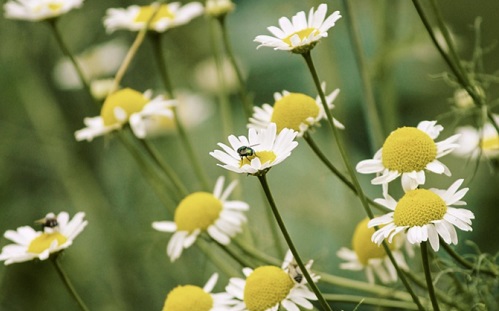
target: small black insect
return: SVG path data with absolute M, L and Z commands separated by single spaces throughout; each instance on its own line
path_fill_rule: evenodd
M 291 278 L 298 284 L 301 284 L 304 278 L 303 273 L 302 275 L 301 270 L 297 264 L 294 260 L 288 266 L 288 273 Z
M 248 157 L 251 157 L 255 155 L 255 150 L 248 146 L 242 146 L 237 149 L 237 152 L 241 158 L 242 160 L 245 156 L 248 160 Z
M 34 222 L 42 225 L 42 229 L 47 227 L 50 228 L 54 228 L 58 226 L 59 225 L 56 217 L 47 217 L 36 221 Z

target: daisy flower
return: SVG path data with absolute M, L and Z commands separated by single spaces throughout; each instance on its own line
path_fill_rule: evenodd
M 231 310 L 238 311 L 276 311 L 281 307 L 288 311 L 296 311 L 301 307 L 307 309 L 312 309 L 314 305 L 308 300 L 317 300 L 316 296 L 307 286 L 307 282 L 304 277 L 299 279 L 296 277 L 297 273 L 289 273 L 297 270 L 291 269 L 294 259 L 289 251 L 282 267 L 270 266 L 262 266 L 255 269 L 246 268 L 242 269 L 246 279 L 236 278 L 231 278 L 226 288 L 227 293 L 234 297 L 235 303 Z M 320 277 L 310 272 L 312 278 L 316 283 Z M 311 267 L 313 261 L 309 261 L 306 265 L 308 271 Z
M 79 8 L 83 4 L 83 0 L 11 0 L 4 4 L 5 16 L 6 18 L 31 21 L 40 21 L 46 19 L 54 18 L 64 14 L 75 8 Z
M 321 120 L 326 118 L 326 114 L 320 100 L 318 95 L 315 100 L 307 95 L 300 93 L 291 93 L 285 90 L 281 93 L 277 92 L 273 94 L 275 102 L 273 106 L 264 103 L 262 107 L 254 107 L 254 114 L 250 119 L 249 128 L 262 129 L 267 128 L 270 123 L 276 123 L 278 134 L 283 128 L 288 128 L 298 132 L 297 136 L 300 137 L 310 128 L 318 124 Z M 326 97 L 327 104 L 330 110 L 334 108 L 333 102 L 339 93 L 339 89 L 336 89 Z M 335 126 L 344 130 L 344 126 L 337 120 L 333 119 Z M 325 89 L 325 84 L 323 84 L 323 89 Z
M 237 137 L 233 135 L 228 137 L 231 147 L 221 143 L 217 144 L 225 151 L 215 150 L 209 154 L 224 164 L 217 164 L 224 168 L 237 173 L 244 173 L 254 175 L 260 175 L 265 173 L 272 167 L 280 163 L 291 155 L 291 151 L 299 144 L 294 139 L 298 133 L 290 129 L 284 129 L 277 135 L 276 133 L 277 127 L 275 123 L 270 123 L 266 129 L 257 130 L 253 128 L 249 129 L 248 139 L 244 136 Z
M 340 264 L 340 268 L 346 270 L 360 271 L 364 270 L 369 283 L 375 283 L 375 275 L 379 278 L 382 283 L 388 283 L 397 281 L 397 273 L 395 268 L 386 253 L 383 247 L 377 245 L 370 240 L 375 231 L 374 228 L 368 228 L 369 217 L 358 223 L 355 229 L 352 240 L 352 249 L 343 247 L 337 252 L 337 256 L 347 262 Z M 388 244 L 397 263 L 402 269 L 409 269 L 400 248 L 404 241 L 400 238 Z
M 177 103 L 172 100 L 167 100 L 161 95 L 151 100 L 152 93 L 149 91 L 142 93 L 129 88 L 126 88 L 115 92 L 107 97 L 102 107 L 100 116 L 89 118 L 85 118 L 84 122 L 87 127 L 75 132 L 75 137 L 77 141 L 87 140 L 91 142 L 94 138 L 120 129 L 129 122 L 133 132 L 139 138 L 144 138 L 146 135 L 146 127 L 145 122 L 154 116 L 161 116 L 173 118 L 173 114 L 172 107 Z
M 178 286 L 168 293 L 162 311 L 190 311 L 194 310 L 199 311 L 229 311 L 230 309 L 231 298 L 229 294 L 223 293 L 212 294 L 211 292 L 216 284 L 219 275 L 215 272 L 210 278 L 203 288 L 197 286 L 191 285 Z
M 217 18 L 222 17 L 233 11 L 235 7 L 235 4 L 230 0 L 207 0 L 206 3 L 205 11 L 207 15 Z
M 144 6 L 132 5 L 125 9 L 121 8 L 111 8 L 107 10 L 104 20 L 105 29 L 110 33 L 121 29 L 132 31 L 138 31 L 143 28 L 157 8 L 158 3 L 154 3 L 148 6 Z M 162 32 L 175 27 L 186 24 L 196 17 L 200 16 L 203 12 L 203 7 L 201 3 L 197 2 L 191 2 L 182 6 L 180 2 L 173 2 L 166 4 L 162 4 L 149 25 L 150 30 L 158 32 Z
M 464 231 L 472 231 L 471 220 L 474 219 L 474 214 L 470 211 L 466 209 L 452 207 L 452 205 L 465 205 L 466 203 L 461 200 L 469 189 L 465 188 L 458 190 L 464 179 L 459 179 L 450 186 L 448 190 L 432 189 L 417 189 L 408 191 L 398 202 L 388 195 L 383 199 L 377 199 L 376 202 L 394 211 L 373 219 L 368 223 L 368 227 L 381 226 L 372 236 L 372 241 L 380 245 L 385 238 L 390 244 L 397 233 L 406 232 L 407 241 L 412 244 L 420 244 L 421 242 L 429 240 L 433 250 L 438 251 L 439 247 L 439 235 L 446 244 L 457 244 L 458 240 L 456 231 L 454 226 Z
M 249 205 L 241 201 L 228 201 L 227 199 L 237 184 L 237 180 L 232 181 L 227 188 L 222 192 L 225 178 L 221 176 L 217 180 L 213 193 L 201 192 L 196 192 L 189 195 L 180 202 L 175 211 L 174 217 L 174 221 L 165 221 L 153 222 L 152 227 L 158 231 L 174 233 L 167 246 L 166 251 L 172 262 L 179 258 L 183 250 L 188 248 L 194 243 L 201 232 L 206 231 L 210 237 L 219 243 L 225 245 L 230 244 L 230 239 L 243 230 L 241 226 L 247 219 L 243 212 L 249 210 Z
M 261 43 L 258 47 L 265 46 L 272 47 L 276 50 L 284 50 L 299 54 L 308 52 L 314 47 L 321 38 L 328 36 L 327 30 L 334 26 L 336 21 L 342 17 L 338 10 L 326 18 L 327 4 L 320 4 L 317 10 L 311 9 L 308 16 L 308 22 L 305 12 L 302 11 L 293 16 L 291 21 L 284 16 L 279 19 L 279 27 L 271 26 L 267 28 L 274 36 L 262 35 L 257 36 L 253 41 Z
M 383 185 L 383 193 L 387 192 L 388 183 L 400 176 L 403 189 L 406 191 L 412 190 L 425 183 L 425 170 L 440 174 L 451 175 L 449 169 L 442 163 L 438 159 L 446 155 L 459 146 L 456 142 L 460 135 L 454 135 L 442 141 L 438 142 L 434 141 L 443 129 L 442 125 L 437 125 L 435 121 L 423 121 L 418 124 L 417 128 L 411 127 L 405 127 L 399 128 L 391 133 L 386 139 L 381 149 L 376 152 L 373 159 L 361 161 L 357 164 L 356 169 L 359 173 L 367 174 L 375 173 L 378 175 L 370 182 L 375 185 Z
M 37 231 L 29 226 L 19 227 L 16 231 L 12 230 L 6 230 L 4 237 L 16 243 L 4 246 L 0 255 L 0 260 L 5 260 L 5 265 L 32 260 L 36 258 L 43 260 L 49 258 L 50 254 L 58 252 L 65 249 L 71 245 L 74 239 L 78 236 L 88 223 L 84 218 L 85 214 L 82 212 L 77 213 L 70 221 L 68 212 L 61 212 L 56 216 L 52 213 L 47 214 L 45 218 L 39 221 L 43 228 L 42 231 Z
M 458 141 L 460 147 L 454 150 L 453 154 L 464 157 L 469 156 L 473 158 L 478 158 L 481 154 L 487 158 L 495 158 L 499 157 L 499 136 L 494 126 L 490 123 L 485 123 L 481 129 L 477 129 L 471 126 L 460 127 L 456 129 L 456 132 L 461 135 Z M 495 122 L 499 124 L 499 115 L 494 115 Z

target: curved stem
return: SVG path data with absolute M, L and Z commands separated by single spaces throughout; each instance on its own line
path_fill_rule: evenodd
M 375 306 L 381 308 L 381 307 L 390 308 L 396 308 L 406 310 L 418 310 L 417 306 L 413 302 L 397 301 L 381 298 L 377 298 L 358 296 L 354 295 L 338 294 L 327 294 L 327 293 L 323 296 L 329 301 L 341 302 L 350 303 L 355 303 L 361 305 L 370 305 Z
M 427 286 L 428 291 L 432 304 L 434 311 L 440 311 L 437 298 L 435 294 L 435 290 L 433 284 L 431 274 L 429 263 L 427 242 L 423 241 L 421 244 L 421 252 L 422 260 Z
M 499 273 L 496 271 L 475 267 L 473 264 L 462 257 L 456 252 L 446 243 L 442 240 L 440 240 L 440 244 L 449 255 L 458 263 L 463 267 L 477 271 L 479 273 L 483 273 L 493 277 L 498 277 Z
M 60 253 L 59 253 L 52 255 L 51 260 L 54 265 L 59 276 L 63 282 L 66 288 L 77 302 L 81 310 L 85 311 L 89 310 L 81 298 L 78 294 L 71 282 L 68 276 L 62 267 L 62 266 L 59 261 L 59 257 Z
M 281 217 L 274 200 L 267 182 L 266 175 L 265 174 L 258 176 L 258 178 L 266 195 L 270 205 L 275 218 L 284 237 L 296 261 L 307 281 L 310 286 L 317 297 L 322 307 L 326 310 L 332 311 L 331 308 L 322 295 L 322 294 L 311 277 L 308 271 L 298 253 Z

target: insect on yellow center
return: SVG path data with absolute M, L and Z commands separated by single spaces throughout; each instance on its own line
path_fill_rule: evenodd
M 280 268 L 273 266 L 263 266 L 256 269 L 247 277 L 244 292 L 244 301 L 246 306 L 249 311 L 264 311 L 274 306 L 285 298 L 293 287 L 294 283 L 288 274 Z
M 301 41 L 305 39 L 311 35 L 311 34 L 315 34 L 314 35 L 318 33 L 318 30 L 315 28 L 308 28 L 301 30 L 294 33 L 283 39 L 281 40 L 290 46 L 292 46 L 291 37 L 295 36 L 293 35 L 298 35 Z
M 384 142 L 382 150 L 382 160 L 384 167 L 402 173 L 416 171 L 420 171 L 424 169 L 426 165 L 436 159 L 437 153 L 437 148 L 432 138 L 424 132 L 414 127 L 402 127 L 392 132 Z
M 103 120 L 105 126 L 108 126 L 120 123 L 120 124 L 127 121 L 131 114 L 141 111 L 146 104 L 148 103 L 149 99 L 145 97 L 142 93 L 129 88 L 125 88 L 114 93 L 108 96 L 105 101 L 102 107 L 101 112 L 101 116 Z M 116 114 L 121 112 L 117 111 L 118 110 L 127 114 L 125 120 L 121 120 L 117 118 Z
M 240 161 L 240 167 L 241 167 L 246 164 L 251 165 L 251 160 L 257 157 L 260 159 L 261 164 L 267 163 L 268 162 L 273 163 L 271 162 L 275 161 L 276 157 L 275 153 L 272 151 L 256 151 L 254 156 L 243 157 Z
M 191 232 L 197 229 L 205 230 L 217 220 L 222 209 L 222 202 L 210 193 L 204 192 L 196 192 L 189 195 L 181 201 L 175 211 L 174 220 L 179 231 L 186 231 Z
M 370 218 L 364 218 L 356 227 L 352 240 L 352 247 L 355 252 L 360 263 L 365 266 L 368 264 L 369 259 L 383 258 L 387 255 L 383 247 L 381 247 L 371 241 L 371 238 L 376 229 L 367 227 Z M 395 249 L 394 243 L 389 243 L 388 245 L 391 250 Z
M 447 210 L 447 206 L 444 200 L 440 196 L 429 190 L 423 189 L 416 189 L 408 192 L 401 198 L 396 206 L 394 213 L 394 224 L 398 226 L 407 226 L 411 227 L 416 226 L 422 226 L 436 220 L 442 220 Z
M 306 95 L 298 93 L 291 93 L 283 97 L 275 102 L 271 119 L 271 122 L 276 123 L 278 133 L 284 128 L 289 128 L 300 132 L 300 124 L 304 123 L 305 124 L 310 125 L 309 118 L 316 119 L 319 114 L 319 107 L 314 99 Z
M 32 253 L 39 254 L 41 253 L 50 247 L 54 241 L 57 241 L 57 245 L 59 246 L 63 244 L 67 241 L 67 238 L 63 235 L 58 232 L 53 232 L 55 233 L 44 233 L 32 240 L 28 247 L 27 252 Z
M 196 286 L 188 285 L 183 286 L 178 286 L 171 291 L 167 296 L 164 306 L 162 310 L 165 311 L 210 311 L 213 306 L 213 299 L 210 294 L 206 293 L 202 288 Z
M 141 6 L 139 12 L 135 18 L 134 21 L 138 23 L 146 23 L 151 17 L 154 12 L 155 12 L 156 8 L 152 6 Z M 151 26 L 163 18 L 172 19 L 174 18 L 174 15 L 169 8 L 167 4 L 163 4 L 159 9 L 153 18 L 150 24 Z

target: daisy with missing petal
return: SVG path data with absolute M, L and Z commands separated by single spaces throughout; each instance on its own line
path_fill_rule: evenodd
M 418 124 L 417 128 L 411 127 L 405 127 L 399 128 L 391 133 L 385 141 L 381 149 L 376 152 L 373 159 L 361 161 L 356 166 L 357 172 L 365 174 L 375 173 L 378 175 L 370 182 L 375 185 L 383 185 L 384 195 L 387 191 L 388 183 L 400 176 L 403 189 L 406 191 L 412 190 L 425 183 L 425 170 L 438 174 L 451 175 L 449 169 L 442 163 L 438 159 L 446 155 L 459 146 L 456 142 L 459 138 L 459 134 L 450 137 L 442 141 L 438 142 L 434 141 L 443 129 L 442 125 L 437 125 L 435 121 L 423 121 Z
M 281 306 L 284 310 L 291 311 L 296 311 L 301 307 L 309 310 L 313 308 L 312 303 L 308 300 L 317 300 L 316 296 L 307 286 L 307 280 L 303 277 L 298 281 L 295 274 L 290 273 L 290 266 L 294 261 L 289 251 L 282 267 L 270 266 L 262 266 L 255 269 L 244 268 L 243 273 L 247 279 L 235 278 L 231 278 L 226 288 L 227 293 L 234 297 L 235 303 L 231 310 L 238 311 L 278 311 Z M 320 278 L 314 274 L 309 272 L 315 283 Z M 308 271 L 311 267 L 313 261 L 309 261 L 306 265 Z
M 336 21 L 342 17 L 338 10 L 326 18 L 327 4 L 321 4 L 315 12 L 313 7 L 308 14 L 308 22 L 304 10 L 293 16 L 291 20 L 283 16 L 279 20 L 279 27 L 271 26 L 267 28 L 274 36 L 260 35 L 253 40 L 261 44 L 257 47 L 265 46 L 272 47 L 276 50 L 283 50 L 290 51 L 294 53 L 305 53 L 311 50 L 317 43 L 321 39 L 328 36 L 327 30 L 334 26 Z
M 197 286 L 191 285 L 178 286 L 168 293 L 162 311 L 230 311 L 231 296 L 225 293 L 212 294 L 211 292 L 216 284 L 218 278 L 218 274 L 214 273 L 203 288 Z
M 167 246 L 167 254 L 170 258 L 172 262 L 179 258 L 183 250 L 188 248 L 194 243 L 201 232 L 206 231 L 210 237 L 219 243 L 225 245 L 230 244 L 230 239 L 238 233 L 242 231 L 241 226 L 247 219 L 243 212 L 249 210 L 249 205 L 241 201 L 228 201 L 227 199 L 237 184 L 237 180 L 231 182 L 227 188 L 222 192 L 225 178 L 221 176 L 217 180 L 213 194 L 205 192 L 196 192 L 189 195 L 180 202 L 175 211 L 174 217 L 174 221 L 165 221 L 153 222 L 152 227 L 158 231 L 174 233 Z
M 464 157 L 470 156 L 475 159 L 481 155 L 490 159 L 499 157 L 499 135 L 494 126 L 490 123 L 485 123 L 481 130 L 470 126 L 460 127 L 455 130 L 461 135 L 458 142 L 460 147 L 454 150 L 453 154 Z M 497 124 L 499 124 L 499 116 L 494 114 L 494 119 Z
M 274 95 L 275 102 L 273 106 L 264 103 L 262 107 L 254 107 L 254 113 L 250 120 L 248 128 L 263 129 L 268 127 L 270 123 L 276 123 L 278 134 L 283 128 L 288 128 L 298 132 L 297 136 L 300 137 L 310 128 L 318 124 L 321 120 L 326 118 L 326 114 L 320 100 L 319 95 L 314 99 L 302 93 L 291 93 L 285 90 L 281 93 L 276 92 Z M 339 93 L 339 89 L 336 89 L 326 97 L 327 104 L 330 110 L 334 108 L 333 102 Z M 345 128 L 337 119 L 333 119 L 335 126 L 341 129 Z M 325 83 L 322 88 L 325 89 Z
M 465 188 L 458 190 L 464 179 L 459 179 L 450 186 L 448 190 L 432 189 L 417 189 L 408 191 L 398 202 L 388 195 L 383 199 L 377 199 L 376 202 L 394 211 L 373 219 L 368 223 L 368 227 L 381 226 L 372 236 L 372 241 L 380 245 L 385 238 L 390 244 L 394 237 L 401 232 L 406 232 L 407 241 L 412 244 L 420 244 L 421 242 L 429 240 L 433 250 L 438 251 L 439 247 L 439 235 L 446 244 L 457 244 L 458 240 L 456 231 L 454 226 L 464 231 L 472 231 L 471 220 L 474 219 L 474 214 L 470 211 L 466 209 L 452 207 L 452 205 L 467 205 L 462 199 L 469 189 Z
M 66 13 L 75 8 L 79 8 L 83 4 L 83 0 L 11 0 L 4 4 L 5 16 L 6 18 L 31 21 L 38 21 L 57 17 Z
M 45 218 L 39 221 L 43 227 L 42 231 L 36 231 L 32 227 L 28 226 L 19 227 L 16 231 L 8 230 L 5 232 L 4 237 L 16 243 L 4 246 L 0 255 L 0 260 L 4 260 L 6 265 L 14 263 L 23 262 L 35 259 L 44 260 L 49 258 L 50 254 L 58 252 L 65 249 L 71 245 L 74 239 L 78 236 L 88 223 L 84 218 L 85 214 L 82 212 L 77 213 L 70 221 L 69 216 L 67 212 L 61 212 L 56 216 L 52 213 L 47 214 Z
M 121 29 L 132 31 L 138 31 L 144 27 L 156 10 L 158 3 L 154 3 L 148 6 L 144 6 L 132 5 L 125 9 L 121 8 L 111 8 L 107 10 L 104 20 L 105 29 L 110 33 Z M 196 17 L 200 16 L 203 12 L 203 7 L 201 3 L 197 2 L 191 2 L 182 6 L 180 2 L 173 2 L 166 4 L 162 4 L 149 24 L 149 29 L 158 32 L 162 32 L 175 27 L 186 24 Z
M 120 129 L 129 122 L 133 132 L 139 138 L 144 138 L 146 134 L 145 127 L 146 129 L 145 121 L 153 116 L 160 116 L 173 118 L 172 108 L 176 102 L 172 100 L 167 100 L 161 95 L 151 99 L 152 92 L 148 91 L 143 94 L 130 88 L 126 88 L 115 92 L 107 97 L 102 107 L 100 116 L 89 118 L 85 118 L 84 122 L 87 127 L 75 132 L 76 141 L 86 140 L 91 142 L 95 137 L 104 135 L 113 131 Z
M 352 249 L 343 247 L 337 252 L 337 256 L 347 262 L 339 264 L 341 269 L 357 271 L 364 270 L 369 283 L 375 283 L 375 274 L 383 284 L 397 281 L 397 272 L 386 253 L 383 247 L 377 245 L 370 240 L 375 231 L 374 228 L 368 228 L 369 218 L 364 218 L 356 227 L 352 240 Z M 408 270 L 408 266 L 400 249 L 404 240 L 400 237 L 388 244 L 391 251 L 400 268 Z
M 244 173 L 254 175 L 260 175 L 265 173 L 272 167 L 280 163 L 290 156 L 292 150 L 299 144 L 294 140 L 297 134 L 295 131 L 285 128 L 277 135 L 276 133 L 277 127 L 275 123 L 270 123 L 266 129 L 257 130 L 253 128 L 249 129 L 248 138 L 244 136 L 237 137 L 233 135 L 228 137 L 231 147 L 221 143 L 217 144 L 225 151 L 215 150 L 209 154 L 224 164 L 218 164 L 218 165 L 231 171 L 238 173 Z

